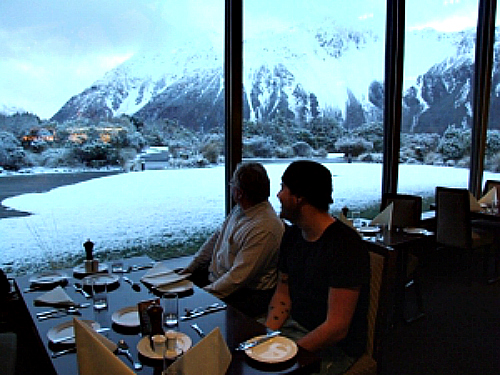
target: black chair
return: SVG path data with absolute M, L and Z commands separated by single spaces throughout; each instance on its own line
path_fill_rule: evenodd
M 393 203 L 392 226 L 397 229 L 411 227 L 419 227 L 421 222 L 422 206 L 422 198 L 419 196 L 406 194 L 390 193 L 383 193 L 380 211 L 386 208 L 389 204 Z M 417 256 L 410 252 L 408 255 L 406 270 L 407 269 L 406 275 L 402 275 L 405 279 L 406 290 L 413 286 L 415 292 L 417 308 L 417 314 L 406 321 L 411 322 L 424 316 L 423 300 L 420 283 L 420 277 L 419 260 Z
M 485 184 L 483 192 L 483 196 L 489 192 L 493 187 L 495 187 L 497 191 L 497 197 L 500 197 L 500 181 L 496 180 L 487 180 L 485 183 Z
M 392 193 L 384 193 L 382 196 L 382 201 L 380 211 L 386 208 L 391 202 L 393 205 L 392 226 L 397 228 L 414 227 L 418 227 L 421 221 L 422 207 L 422 199 L 420 196 Z
M 470 207 L 470 195 L 467 189 L 441 187 L 437 187 L 435 200 L 436 202 L 436 240 L 438 247 L 461 251 L 466 257 L 465 264 L 469 269 L 469 278 L 472 279 L 472 266 L 475 257 L 480 257 L 483 263 L 483 272 L 485 277 L 487 277 L 488 267 L 488 258 L 493 255 L 491 249 L 493 242 L 493 236 L 486 231 L 481 231 L 477 230 L 472 227 Z

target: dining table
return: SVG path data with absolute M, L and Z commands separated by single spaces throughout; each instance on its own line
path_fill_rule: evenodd
M 37 306 L 34 301 L 48 290 L 42 287 L 33 288 L 33 274 L 15 278 L 15 287 L 23 302 L 23 308 L 31 326 L 32 339 L 41 352 L 40 374 L 74 375 L 78 373 L 77 357 L 74 351 L 52 358 L 54 353 L 72 347 L 67 344 L 54 344 L 49 335 L 57 328 L 71 323 L 74 316 L 95 323 L 110 330 L 100 333 L 115 343 L 123 339 L 129 346 L 133 359 L 143 364 L 142 370 L 134 370 L 137 374 L 161 374 L 164 366 L 163 361 L 145 355 L 137 348 L 144 336 L 141 332 L 141 327 L 124 325 L 116 317 L 118 312 L 134 308 L 140 303 L 159 299 L 162 293 L 155 288 L 140 281 L 143 276 L 154 263 L 148 256 L 121 259 L 124 273 L 111 271 L 111 261 L 103 268 L 102 273 L 112 275 L 115 282 L 109 284 L 107 293 L 108 305 L 107 309 L 94 310 L 91 299 L 74 286 L 79 285 L 88 274 L 81 271 L 81 265 L 72 268 L 54 271 L 64 279 L 58 284 L 74 302 L 87 307 L 79 307 L 76 312 L 66 310 L 46 319 L 39 319 L 38 315 L 52 309 L 47 306 Z M 215 305 L 224 307 L 215 311 L 190 319 L 179 319 L 177 330 L 190 338 L 194 347 L 203 338 L 191 325 L 196 324 L 206 335 L 218 327 L 231 353 L 231 360 L 226 374 L 242 375 L 275 374 L 308 374 L 319 371 L 320 357 L 298 346 L 297 353 L 292 357 L 277 363 L 252 358 L 244 351 L 235 350 L 240 343 L 268 332 L 267 328 L 256 320 L 251 318 L 202 289 L 194 285 L 178 292 L 179 316 L 189 316 L 191 311 Z M 164 266 L 174 269 L 179 265 L 174 259 L 161 261 Z M 125 356 L 118 357 L 133 370 L 133 365 Z M 126 283 L 124 276 L 129 279 Z

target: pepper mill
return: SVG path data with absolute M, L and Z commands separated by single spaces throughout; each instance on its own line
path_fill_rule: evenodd
M 149 333 L 150 344 L 153 349 L 153 336 L 158 335 L 164 335 L 165 333 L 163 327 L 163 309 L 160 305 L 155 303 L 147 308 L 147 312 L 149 319 L 151 330 L 150 335 Z
M 345 218 L 346 217 L 347 219 L 347 215 L 349 210 L 347 206 L 344 206 L 341 210 Z
M 86 255 L 86 259 L 84 263 L 85 265 L 85 271 L 88 273 L 93 273 L 98 272 L 98 260 L 94 260 L 93 257 L 93 251 L 94 243 L 89 239 L 82 245 L 85 249 Z
M 86 260 L 93 260 L 93 251 L 94 243 L 88 239 L 87 240 L 83 245 L 84 249 L 85 247 L 86 256 Z

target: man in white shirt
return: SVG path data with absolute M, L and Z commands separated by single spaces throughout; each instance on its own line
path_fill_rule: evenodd
M 265 168 L 259 163 L 243 163 L 238 166 L 231 181 L 231 194 L 236 204 L 219 229 L 203 244 L 190 263 L 181 273 L 193 273 L 192 280 L 204 289 L 250 316 L 259 316 L 266 312 L 277 282 L 277 270 L 278 252 L 284 229 L 284 225 L 268 201 L 270 193 L 270 182 Z

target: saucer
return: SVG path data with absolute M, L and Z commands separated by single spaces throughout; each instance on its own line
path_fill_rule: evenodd
M 283 336 L 276 336 L 254 347 L 245 350 L 245 353 L 251 358 L 257 361 L 265 363 L 279 363 L 284 362 L 294 357 L 298 353 L 298 348 L 295 342 L 290 339 Z M 254 338 L 257 339 L 264 336 L 259 336 Z
M 192 342 L 191 338 L 185 334 L 180 332 L 175 332 L 176 334 L 178 347 L 175 352 L 170 350 L 166 352 L 166 359 L 175 359 L 176 357 L 190 349 Z M 163 359 L 162 355 L 159 354 L 153 351 L 150 344 L 150 340 L 149 335 L 141 339 L 137 345 L 137 349 L 141 355 L 151 359 Z

